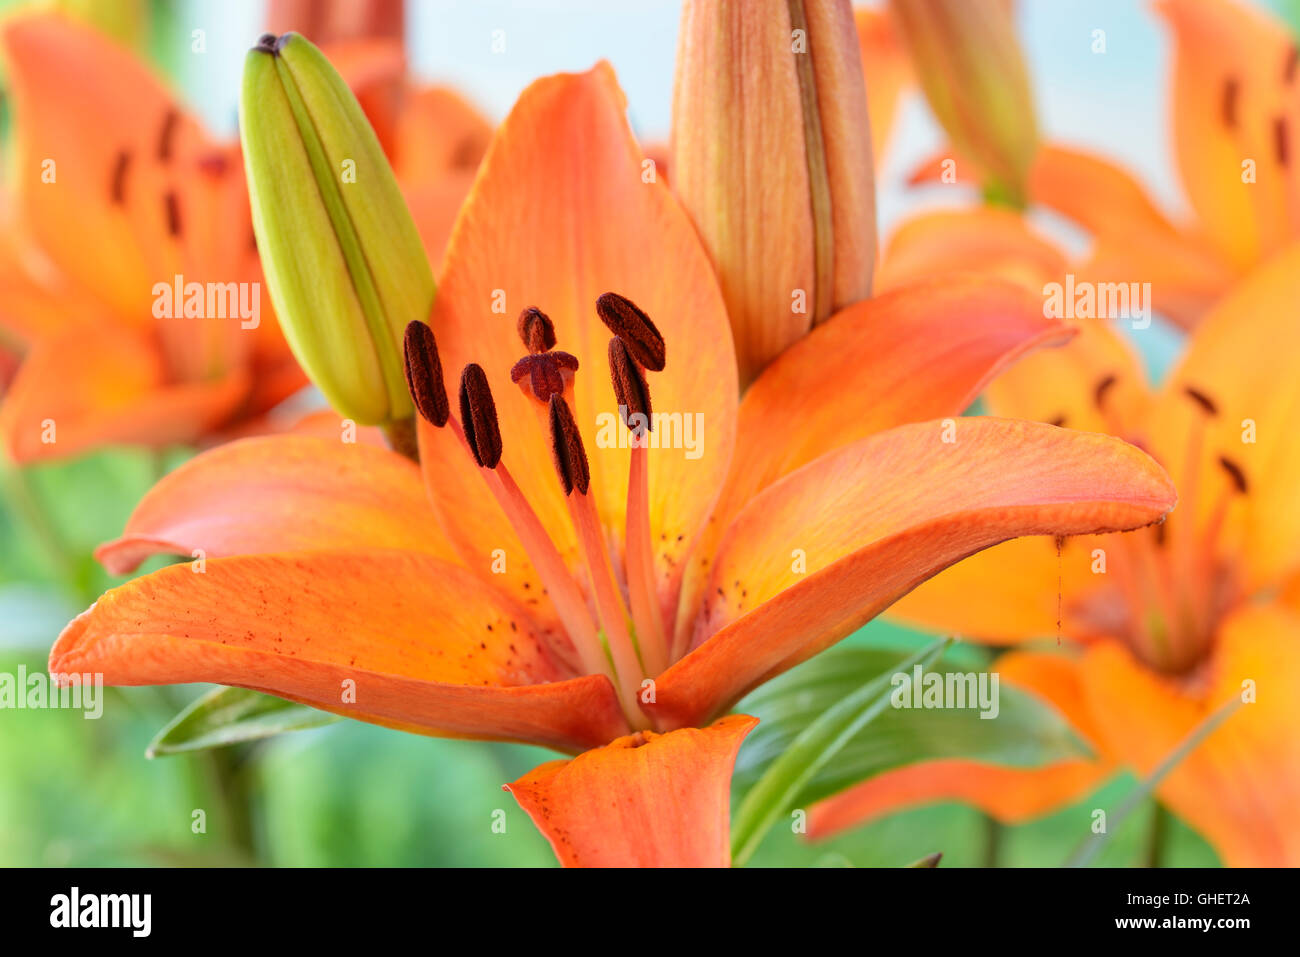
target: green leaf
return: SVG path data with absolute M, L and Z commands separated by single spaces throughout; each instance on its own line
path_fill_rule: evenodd
M 884 670 L 874 678 L 838 701 L 799 732 L 779 756 L 774 759 L 741 802 L 732 827 L 732 857 L 734 866 L 741 866 L 757 848 L 763 837 L 777 819 L 796 805 L 808 785 L 856 734 L 888 707 L 893 688 L 892 677 L 898 671 L 910 671 L 914 665 L 927 666 L 939 657 L 951 641 L 943 639 Z
M 1089 756 L 1089 750 L 1055 709 L 1032 695 L 999 681 L 997 718 L 982 719 L 979 708 L 889 709 L 845 744 L 835 760 L 812 778 L 799 796 L 801 802 L 812 803 L 890 769 L 926 760 L 960 757 L 1013 767 L 1036 767 L 1068 759 Z M 768 766 L 791 746 L 795 739 L 824 712 L 872 677 L 895 669 L 898 653 L 881 649 L 845 648 L 828 651 L 772 682 L 740 703 L 737 710 L 761 718 L 740 752 L 733 780 L 739 788 L 751 788 Z M 938 674 L 969 673 L 959 666 L 946 663 L 931 670 Z
M 204 694 L 185 709 L 155 736 L 146 749 L 147 757 L 184 753 L 260 739 L 283 733 L 326 726 L 340 720 L 338 716 L 268 695 L 240 688 L 220 687 Z

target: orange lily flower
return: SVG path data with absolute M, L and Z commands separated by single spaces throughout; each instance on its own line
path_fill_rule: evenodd
M 1247 703 L 1179 764 L 1155 791 L 1160 800 L 1209 840 L 1228 866 L 1294 865 L 1300 861 L 1300 738 L 1296 734 L 1300 679 L 1300 620 L 1296 572 L 1300 565 L 1300 513 L 1294 491 L 1300 478 L 1300 455 L 1286 433 L 1300 394 L 1292 353 L 1282 345 L 1294 336 L 1289 305 L 1300 292 L 1300 246 L 1293 245 L 1251 274 L 1205 318 L 1168 383 L 1153 391 L 1127 345 L 1102 323 L 1090 323 L 1074 343 L 1030 357 L 991 386 L 986 395 L 991 413 L 1040 419 L 1121 436 L 1149 450 L 1178 481 L 1182 506 L 1164 525 L 1126 535 L 1064 542 L 1025 539 L 1001 545 L 947 570 L 893 607 L 892 613 L 911 623 L 1004 644 L 1063 632 L 1071 641 L 1064 654 L 1029 649 L 1008 651 L 994 665 L 1004 679 L 1054 702 L 1099 756 L 1038 769 L 997 767 L 964 760 L 928 762 L 898 769 L 836 795 L 810 811 L 809 835 L 823 838 L 901 807 L 943 799 L 972 803 L 1003 822 L 1016 823 L 1080 799 L 1121 766 L 1147 774 L 1218 707 L 1243 694 Z
M 239 144 L 215 143 L 139 61 L 99 34 L 57 14 L 16 18 L 2 33 L 17 123 L 15 177 L 0 252 L 0 343 L 23 358 L 0 412 L 0 440 L 15 462 L 67 457 L 104 444 L 207 443 L 268 428 L 264 414 L 307 383 L 282 337 L 265 290 L 254 243 Z M 491 129 L 460 96 L 444 88 L 411 86 L 404 78 L 401 49 L 391 41 L 358 41 L 340 52 L 344 74 L 365 102 L 377 102 L 366 90 L 399 83 L 401 99 L 388 127 L 378 109 L 371 117 L 388 132 L 396 168 L 429 256 L 439 259 Z M 254 318 L 223 310 L 226 319 L 185 317 L 178 296 L 171 315 L 155 316 L 158 283 L 173 287 L 177 274 L 186 282 L 238 284 L 259 307 Z
M 1087 259 L 1076 271 L 1077 278 L 1094 282 L 1151 281 L 1155 310 L 1189 330 L 1245 274 L 1300 235 L 1300 164 L 1296 162 L 1294 136 L 1300 122 L 1300 77 L 1296 44 L 1287 26 L 1269 12 L 1231 0 L 1158 0 L 1152 5 L 1171 30 L 1173 42 L 1171 133 L 1182 185 L 1195 215 L 1185 223 L 1168 216 L 1131 174 L 1098 155 L 1056 145 L 1043 145 L 1034 159 L 1029 178 L 1029 199 L 1069 216 L 1092 233 L 1094 243 Z M 942 157 L 926 162 L 913 176 L 914 183 L 937 179 Z M 977 166 L 967 157 L 958 163 L 958 180 L 978 182 Z
M 213 142 L 139 61 L 100 34 L 56 14 L 16 19 L 4 28 L 3 41 L 16 117 L 13 207 L 0 253 L 4 306 L 0 308 L 0 327 L 24 359 L 0 412 L 0 437 L 18 463 L 71 455 L 96 445 L 118 441 L 156 446 L 200 439 L 255 418 L 305 384 L 270 313 L 251 290 L 260 279 L 237 145 Z M 222 319 L 184 316 L 184 300 L 156 315 L 158 283 L 171 289 L 177 275 L 185 282 L 241 284 L 243 312 L 226 296 Z
M 932 281 L 840 311 L 771 365 L 739 400 L 737 364 L 719 286 L 692 222 L 662 183 L 646 183 L 613 70 L 603 63 L 587 73 L 543 78 L 527 89 L 496 135 L 452 235 L 430 324 L 412 323 L 406 333 L 407 372 L 420 419 L 420 467 L 389 450 L 301 435 L 252 438 L 206 452 L 163 479 L 139 505 L 123 536 L 98 552 L 109 569 L 126 573 L 153 552 L 204 553 L 203 570 L 176 564 L 113 589 L 67 627 L 49 656 L 53 673 L 100 672 L 110 685 L 210 681 L 257 689 L 351 717 L 418 733 L 538 743 L 577 756 L 545 764 L 508 787 L 566 864 L 727 865 L 729 777 L 736 753 L 754 718 L 726 713 L 745 692 L 841 639 L 940 568 L 1010 536 L 1133 528 L 1159 520 L 1175 501 L 1169 477 L 1141 451 L 1109 437 L 1002 419 L 919 420 L 958 413 L 987 380 L 1026 350 L 1069 337 L 1021 288 L 984 278 Z M 441 369 L 462 369 L 458 404 L 447 400 Z M 651 414 L 649 448 L 623 428 Z M 517 325 L 497 303 L 523 310 Z

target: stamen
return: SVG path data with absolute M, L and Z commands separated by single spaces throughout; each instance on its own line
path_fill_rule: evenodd
M 577 358 L 568 353 L 560 351 L 534 352 L 520 359 L 511 370 L 511 380 L 543 404 L 548 404 L 553 395 L 563 395 L 579 365 Z
M 1225 126 L 1231 129 L 1236 127 L 1236 105 L 1239 86 L 1238 81 L 1235 77 L 1228 77 L 1224 82 L 1222 91 L 1221 110 L 1222 121 Z
M 463 370 L 459 393 L 461 418 L 467 443 L 476 462 L 482 468 L 495 469 L 500 461 L 503 449 L 496 408 L 485 372 L 479 364 L 471 363 Z
M 623 422 L 635 438 L 640 439 L 653 428 L 650 396 L 644 375 L 622 339 L 617 337 L 610 340 L 608 354 L 612 383 Z M 634 421 L 632 416 L 640 416 L 639 421 Z
M 1099 381 L 1094 390 L 1094 404 L 1100 410 L 1104 409 L 1104 403 L 1106 395 L 1117 382 L 1117 375 L 1111 374 Z
M 157 155 L 158 161 L 165 164 L 171 161 L 172 153 L 172 140 L 180 118 L 179 113 L 173 108 L 169 108 L 165 115 L 158 143 Z
M 181 222 L 179 204 L 176 192 L 168 191 L 164 196 L 164 203 L 167 221 L 168 234 L 175 238 L 179 238 L 181 234 Z
M 110 192 L 112 202 L 117 205 L 122 205 L 125 200 L 126 175 L 130 164 L 131 154 L 124 150 L 117 154 L 111 181 Z
M 576 490 L 584 496 L 588 491 L 590 482 L 589 465 L 580 433 L 571 411 L 561 395 L 552 395 L 549 400 L 549 415 L 552 457 L 566 497 Z
M 1225 456 L 1220 455 L 1218 459 L 1219 464 L 1228 475 L 1239 494 L 1246 495 L 1248 491 L 1248 485 L 1244 471 L 1237 463 Z
M 532 353 L 545 353 L 556 345 L 554 325 L 548 316 L 536 307 L 530 306 L 522 311 L 518 320 L 518 333 L 526 348 Z
M 640 365 L 652 371 L 661 371 L 665 368 L 666 352 L 664 339 L 648 316 L 630 300 L 613 292 L 607 292 L 597 299 L 596 307 L 598 315 L 607 327 L 626 344 L 629 351 Z
M 1293 44 L 1289 47 L 1283 73 L 1283 82 L 1289 86 L 1295 78 L 1298 61 L 1300 61 L 1300 48 Z
M 633 358 L 622 339 L 616 337 L 610 340 L 608 353 L 612 382 L 624 423 L 631 434 L 625 532 L 625 559 L 629 600 L 644 660 L 650 672 L 655 675 L 667 667 L 671 651 L 656 586 L 649 513 L 648 443 L 652 422 L 650 398 L 643 371 Z
M 1185 386 L 1183 392 L 1194 401 L 1209 415 L 1213 417 L 1218 415 L 1218 409 L 1217 405 L 1208 395 L 1196 388 L 1191 386 Z
M 1288 167 L 1289 151 L 1289 135 L 1286 117 L 1277 117 L 1274 121 L 1274 148 L 1276 160 L 1280 166 L 1284 168 Z
M 450 415 L 450 409 L 445 387 L 442 368 L 434 334 L 431 328 L 422 320 L 412 320 L 404 332 L 404 368 L 407 385 L 416 409 L 425 420 L 438 427 L 445 426 Z

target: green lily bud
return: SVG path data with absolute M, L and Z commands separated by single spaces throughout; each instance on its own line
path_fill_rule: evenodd
M 267 285 L 285 336 L 300 364 L 338 412 L 362 424 L 384 425 L 411 419 L 414 411 L 405 383 L 401 341 L 407 323 L 427 318 L 435 295 L 434 280 L 417 231 L 390 166 L 355 97 L 321 52 L 299 34 L 265 35 L 246 57 L 240 104 L 240 124 L 254 228 Z

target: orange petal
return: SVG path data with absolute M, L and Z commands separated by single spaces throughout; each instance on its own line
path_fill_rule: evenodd
M 448 173 L 473 174 L 485 153 L 492 136 L 492 126 L 478 110 L 453 89 L 435 85 L 408 90 L 398 122 L 394 169 L 404 188 L 424 187 L 436 184 Z
M 1068 760 L 1037 768 L 1010 767 L 962 759 L 942 759 L 909 765 L 886 772 L 818 803 L 808 811 L 808 836 L 814 840 L 825 839 L 887 814 L 910 807 L 943 801 L 958 801 L 975 806 L 1006 824 L 1017 824 L 1070 803 L 1096 787 L 1112 770 L 1106 761 Z M 999 658 L 994 668 L 1007 685 L 1026 690 L 1055 706 L 1086 739 L 1096 734 L 1084 699 L 1080 665 L 1066 656 L 1014 651 Z
M 684 628 L 697 608 L 701 590 L 707 584 L 707 562 L 732 518 L 755 494 L 786 474 L 828 452 L 895 425 L 962 412 L 991 379 L 1029 350 L 1068 339 L 1070 331 L 1058 322 L 1044 318 L 1040 297 L 1004 281 L 966 276 L 920 283 L 859 303 L 837 314 L 781 355 L 748 390 L 741 404 L 736 452 L 727 483 L 687 575 L 686 593 L 680 607 Z
M 982 206 L 969 209 L 935 211 L 919 215 L 903 223 L 890 239 L 879 272 L 879 290 L 888 290 L 919 280 L 959 272 L 973 272 L 988 277 L 1000 277 L 1023 285 L 1036 294 L 1038 311 L 1043 311 L 1041 289 L 1047 282 L 1061 281 L 1066 271 L 1065 257 L 1057 248 L 1030 229 L 1022 216 L 1008 209 Z
M 603 675 L 569 679 L 545 650 L 545 640 L 521 607 L 465 571 L 427 555 L 406 552 L 354 550 L 236 557 L 208 561 L 202 574 L 185 564 L 171 566 L 109 591 L 65 629 L 50 653 L 50 670 L 56 673 L 102 673 L 108 685 L 213 682 L 263 691 L 346 716 L 429 734 L 524 741 L 576 752 L 628 732 L 611 685 Z
M 878 169 L 892 133 L 899 102 L 914 78 L 910 61 L 887 10 L 858 6 L 854 12 L 866 89 L 874 155 Z
M 1224 549 L 1240 563 L 1246 589 L 1266 586 L 1300 567 L 1300 511 L 1295 490 L 1300 487 L 1300 444 L 1294 440 L 1294 424 L 1300 412 L 1300 380 L 1295 367 L 1297 331 L 1293 304 L 1300 299 L 1300 244 L 1294 244 L 1251 273 L 1205 319 L 1194 335 L 1181 362 L 1169 378 L 1149 426 L 1150 444 L 1181 488 L 1196 489 L 1195 500 L 1186 503 L 1202 528 L 1226 497 L 1232 499 L 1224 531 Z M 1218 457 L 1228 457 L 1243 473 L 1248 487 L 1245 495 L 1235 495 Z M 1213 400 L 1219 414 L 1210 419 L 1184 393 L 1189 386 Z M 1188 528 L 1188 517 L 1176 517 L 1169 528 L 1172 535 Z M 1193 467 L 1186 459 L 1199 446 L 1200 452 Z
M 1257 700 L 1242 705 L 1170 773 L 1156 791 L 1161 800 L 1214 846 L 1227 866 L 1298 866 L 1300 856 L 1300 738 L 1296 734 L 1300 696 L 1300 617 L 1276 605 L 1243 608 L 1221 626 L 1217 646 L 1203 673 L 1184 679 L 1161 676 L 1143 667 L 1119 644 L 1108 642 L 1093 647 L 1084 661 L 1085 694 L 1106 746 L 1142 774 L 1148 773 L 1211 713 L 1249 688 Z
M 1070 613 L 1073 603 L 1090 592 L 1096 581 L 1090 570 L 1091 548 L 1079 545 L 1094 539 L 1068 539 L 1059 557 L 1052 538 L 1026 537 L 999 544 L 950 566 L 889 607 L 888 616 L 906 624 L 937 633 L 954 633 L 966 639 L 1002 644 L 1055 635 L 1075 635 Z
M 1076 430 L 1105 432 L 1125 438 L 1139 433 L 1152 404 L 1142 363 L 1133 348 L 1103 320 L 1084 320 L 1076 327 L 1077 337 L 1061 348 L 1035 352 L 991 383 L 986 394 L 990 413 L 1002 416 L 1043 421 Z
M 571 760 L 545 763 L 506 787 L 547 838 L 563 866 L 608 867 L 726 867 L 730 864 L 729 829 L 730 780 L 737 752 L 745 735 L 759 722 L 756 718 L 734 714 L 702 729 L 684 728 L 665 734 L 646 732 L 626 736 Z
M 0 439 L 17 463 L 70 456 L 97 446 L 118 443 L 137 443 L 155 447 L 190 442 L 230 418 L 249 392 L 246 376 L 234 375 L 210 382 L 166 385 L 161 359 L 151 341 L 126 329 L 107 327 L 80 329 L 40 342 L 27 356 L 0 409 Z
M 404 549 L 454 561 L 454 555 L 429 508 L 419 468 L 403 456 L 367 445 L 305 436 L 284 435 L 240 440 L 203 453 L 164 477 L 136 507 L 121 538 L 101 546 L 95 555 L 113 574 L 129 574 L 148 556 L 159 552 L 187 555 L 200 548 L 207 559 L 243 554 L 320 549 Z
M 664 727 L 698 723 L 758 684 L 838 641 L 941 569 L 997 542 L 1024 535 L 1084 534 L 1143 526 L 1159 519 L 1176 501 L 1169 477 L 1144 453 L 1111 437 L 1010 420 L 971 417 L 901 426 L 828 454 L 757 495 L 733 523 L 712 563 L 712 577 L 695 634 L 698 647 L 659 678 L 656 704 L 649 706 Z
M 181 224 L 205 214 L 198 192 L 211 184 L 201 172 L 201 160 L 215 151 L 196 124 L 137 59 L 99 33 L 56 14 L 17 18 L 4 26 L 3 42 L 15 112 L 15 200 L 25 226 L 62 272 L 111 307 L 122 321 L 142 325 L 151 322 L 152 284 L 184 270 L 184 262 L 202 230 L 183 227 L 184 248 L 169 233 L 169 202 L 179 210 Z M 228 230 L 245 250 L 249 231 Z M 237 203 L 228 203 L 224 213 L 241 209 Z M 206 279 L 231 279 L 222 273 Z
M 609 65 L 601 63 L 588 73 L 551 76 L 531 84 L 498 131 L 452 234 L 432 319 L 449 382 L 471 360 L 484 366 L 495 397 L 504 445 L 504 461 L 562 551 L 573 556 L 577 544 L 536 402 L 509 380 L 511 366 L 526 352 L 516 332 L 517 315 L 534 304 L 553 319 L 560 349 L 579 357 L 573 410 L 590 460 L 592 493 L 606 530 L 616 542 L 623 534 L 629 458 L 627 450 L 609 446 L 622 428 L 608 371 L 607 349 L 611 334 L 594 313 L 597 296 L 611 290 L 625 295 L 647 312 L 667 341 L 667 369 L 648 376 L 655 411 L 678 416 L 703 445 L 649 450 L 650 511 L 659 576 L 668 576 L 706 518 L 726 471 L 733 443 L 737 394 L 735 362 L 723 303 L 706 256 L 688 219 L 662 184 L 641 180 L 641 155 L 624 116 L 625 101 Z M 522 549 L 472 463 L 449 430 L 424 427 L 421 434 L 431 495 L 445 526 L 470 566 L 488 568 L 498 547 L 510 556 L 508 576 L 519 587 Z M 662 437 L 688 438 L 683 429 L 655 426 Z
M 420 234 L 427 258 L 435 268 L 442 264 L 449 239 L 456 219 L 474 181 L 474 172 L 467 170 L 451 170 L 429 183 L 414 186 L 403 183 L 403 193 L 409 210 Z
M 1183 185 L 1208 234 L 1239 269 L 1277 250 L 1300 230 L 1300 183 L 1297 179 L 1297 135 L 1300 131 L 1300 115 L 1297 111 L 1295 41 L 1285 24 L 1273 15 L 1241 3 L 1224 0 L 1161 0 L 1155 7 L 1171 27 L 1174 39 L 1172 113 L 1174 142 Z M 1246 176 L 1246 164 L 1253 166 L 1253 181 Z
M 1030 176 L 1031 199 L 1075 220 L 1094 235 L 1096 244 L 1087 263 L 1076 269 L 1077 279 L 1093 282 L 1131 282 L 1137 277 L 1151 284 L 1152 308 L 1185 327 L 1191 327 L 1233 281 L 1237 270 L 1211 242 L 1196 233 L 1177 228 L 1155 206 L 1142 187 L 1130 174 L 1096 155 L 1056 146 L 1040 149 Z

